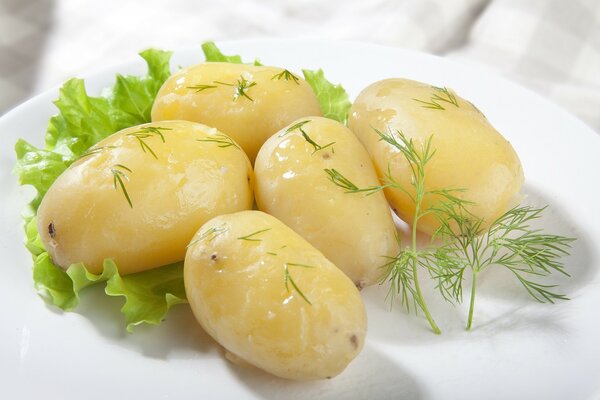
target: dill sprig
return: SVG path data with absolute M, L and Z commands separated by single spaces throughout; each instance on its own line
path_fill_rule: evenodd
M 291 284 L 294 289 L 309 305 L 313 305 L 310 301 L 304 294 L 294 281 L 292 276 L 289 270 L 289 267 L 316 268 L 313 266 L 296 263 L 284 263 L 284 281 L 285 287 L 288 292 L 290 291 L 288 283 Z
M 256 238 L 256 236 L 264 232 L 271 230 L 271 228 L 267 228 L 260 230 L 256 231 L 244 236 L 243 236 L 236 238 L 240 240 L 253 241 L 262 241 L 262 239 Z
M 447 300 L 460 302 L 462 298 L 461 282 L 467 268 L 471 271 L 472 283 L 466 329 L 470 330 L 472 326 L 478 279 L 480 273 L 492 266 L 498 266 L 506 268 L 511 272 L 532 298 L 539 302 L 548 302 L 553 303 L 558 300 L 569 300 L 566 296 L 555 291 L 557 285 L 542 284 L 533 279 L 549 276 L 554 272 L 570 276 L 565 270 L 562 258 L 568 255 L 571 244 L 575 239 L 567 237 L 545 233 L 540 229 L 532 228 L 531 223 L 540 218 L 546 207 L 517 206 L 511 209 L 492 222 L 488 229 L 482 229 L 482 220 L 476 218 L 463 210 L 445 210 L 444 219 L 440 221 L 440 226 L 433 236 L 442 240 L 442 244 L 433 255 L 430 262 L 435 262 L 437 267 L 438 288 Z
M 303 128 L 306 124 L 310 122 L 309 120 L 304 120 L 292 125 L 282 133 L 278 136 L 280 137 L 284 136 L 296 130 L 299 130 L 302 136 L 314 149 L 311 155 L 313 155 L 317 152 L 328 148 L 334 145 L 337 142 L 331 142 L 323 146 L 314 141 L 307 133 Z
M 124 181 L 129 181 L 129 177 L 126 173 L 134 173 L 131 169 L 121 164 L 116 164 L 111 167 L 111 172 L 113 176 L 113 185 L 115 190 L 118 190 L 120 188 L 126 199 L 130 207 L 133 208 L 132 202 L 125 185 Z
M 221 225 L 209 228 L 203 232 L 195 239 L 188 244 L 187 247 L 188 248 L 196 244 L 201 241 L 208 240 L 209 242 L 213 240 L 218 236 L 226 232 L 228 228 L 225 224 L 221 224 Z
M 431 277 L 437 280 L 437 288 L 445 300 L 452 302 L 461 302 L 463 295 L 463 281 L 467 271 L 471 271 L 472 279 L 469 308 L 466 329 L 470 330 L 472 326 L 479 273 L 494 265 L 506 267 L 534 299 L 540 302 L 552 302 L 568 299 L 565 295 L 555 292 L 556 286 L 540 283 L 535 279 L 548 276 L 555 272 L 568 276 L 561 259 L 568 255 L 573 238 L 545 233 L 541 230 L 532 228 L 531 223 L 540 218 L 546 207 L 540 208 L 518 206 L 508 211 L 497 219 L 486 229 L 483 221 L 468 210 L 474 203 L 463 198 L 464 188 L 426 190 L 426 166 L 435 155 L 431 135 L 420 147 L 400 131 L 383 132 L 375 130 L 381 139 L 400 151 L 410 167 L 412 191 L 404 187 L 392 177 L 389 167 L 383 185 L 361 189 L 336 170 L 325 170 L 330 180 L 348 193 L 366 192 L 371 193 L 389 187 L 401 190 L 411 201 L 415 207 L 411 229 L 411 242 L 395 257 L 390 257 L 384 266 L 385 272 L 381 282 L 390 281 L 389 299 L 399 294 L 401 303 L 409 312 L 411 307 L 424 313 L 434 332 L 441 333 L 428 310 L 419 284 L 418 269 L 426 269 Z M 417 233 L 419 221 L 429 214 L 439 221 L 440 226 L 434 233 L 429 244 L 421 249 L 417 245 Z
M 310 122 L 310 120 L 303 120 L 292 125 L 286 129 L 286 130 L 279 134 L 279 137 L 282 137 L 302 127 L 306 124 Z
M 204 142 L 210 142 L 215 143 L 217 144 L 219 148 L 223 148 L 234 147 L 240 149 L 240 148 L 233 140 L 233 139 L 226 135 L 222 134 L 219 134 L 212 136 L 209 138 L 202 139 L 198 139 L 195 141 Z
M 164 135 L 162 131 L 171 130 L 171 128 L 169 128 L 148 126 L 142 128 L 138 131 L 127 134 L 127 136 L 135 138 L 139 142 L 140 146 L 144 153 L 149 152 L 155 159 L 159 159 L 156 154 L 146 141 L 146 139 L 153 137 L 158 137 L 165 144 L 165 139 Z
M 346 193 L 358 193 L 365 192 L 369 195 L 380 191 L 389 186 L 388 184 L 364 188 L 359 188 L 352 182 L 337 170 L 335 169 L 324 169 L 324 171 L 328 176 L 329 180 L 338 186 L 344 189 Z
M 107 146 L 101 146 L 95 147 L 87 151 L 80 155 L 78 159 L 81 159 L 90 156 L 95 155 L 107 150 L 116 148 L 118 146 L 109 145 L 105 145 Z
M 444 87 L 440 87 L 432 86 L 434 92 L 428 101 L 413 98 L 413 100 L 422 104 L 422 107 L 432 109 L 445 110 L 445 107 L 441 104 L 441 102 L 454 105 L 455 107 L 459 107 L 458 101 L 455 96 L 448 88 Z
M 287 81 L 293 80 L 292 81 L 299 85 L 299 78 L 287 69 L 284 69 L 281 73 L 275 74 L 271 79 L 271 80 L 275 79 L 279 80 L 284 79 Z
M 470 301 L 466 329 L 471 330 L 478 282 L 477 275 L 494 264 L 509 269 L 532 297 L 539 302 L 551 302 L 568 299 L 565 295 L 554 292 L 556 285 L 548 285 L 531 280 L 537 277 L 545 277 L 555 272 L 568 276 L 561 259 L 569 254 L 569 248 L 574 239 L 562 236 L 545 233 L 541 230 L 532 228 L 531 222 L 540 218 L 545 207 L 539 208 L 520 206 L 511 209 L 497 219 L 486 229 L 483 220 L 474 216 L 467 208 L 475 203 L 459 197 L 465 189 L 426 190 L 426 165 L 436 153 L 431 146 L 431 136 L 419 149 L 398 130 L 396 136 L 391 132 L 377 132 L 381 139 L 398 149 L 409 163 L 415 194 L 410 193 L 395 182 L 388 171 L 389 185 L 406 193 L 415 205 L 412 228 L 412 246 L 406 249 L 388 265 L 388 277 L 392 282 L 391 290 L 402 290 L 402 300 L 406 302 L 410 293 L 415 300 L 415 304 L 427 314 L 426 307 L 420 291 L 416 271 L 417 267 L 424 268 L 437 280 L 437 287 L 446 300 L 460 302 L 463 294 L 462 285 L 466 269 L 470 269 L 472 274 Z M 418 250 L 416 244 L 416 230 L 420 219 L 429 214 L 433 215 L 441 224 L 433 236 L 429 246 Z M 429 208 L 423 208 L 425 199 L 434 195 L 436 200 Z M 407 268 L 413 271 L 412 280 L 407 277 Z M 435 332 L 435 327 L 430 321 Z
M 234 83 L 229 83 L 218 81 L 213 82 L 220 85 L 230 86 L 235 88 L 233 99 L 234 102 L 240 97 L 244 97 L 251 101 L 254 101 L 247 93 L 248 90 L 253 87 L 257 84 L 255 81 L 249 80 L 242 76 Z
M 195 91 L 196 94 L 205 90 L 216 88 L 219 86 L 215 85 L 210 85 L 202 84 L 198 84 L 196 85 L 188 86 L 187 88 Z

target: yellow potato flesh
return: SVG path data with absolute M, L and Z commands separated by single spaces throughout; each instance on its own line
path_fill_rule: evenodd
M 316 96 L 307 82 L 298 76 L 280 75 L 285 71 L 280 68 L 227 63 L 203 63 L 182 70 L 172 75 L 163 85 L 159 91 L 152 108 L 152 121 L 179 119 L 199 122 L 216 128 L 233 138 L 244 149 L 252 163 L 260 147 L 265 140 L 280 129 L 299 117 L 311 115 L 322 115 Z
M 413 81 L 401 79 L 389 79 L 374 83 L 361 92 L 352 107 L 349 118 L 349 127 L 366 147 L 380 175 L 386 174 L 388 170 L 399 184 L 413 194 L 412 177 L 408 163 L 399 150 L 381 140 L 375 129 L 385 132 L 402 131 L 407 138 L 412 138 L 419 150 L 430 136 L 435 154 L 426 167 L 426 190 L 451 189 L 466 189 L 465 193 L 455 193 L 458 197 L 474 202 L 468 209 L 478 218 L 483 219 L 485 226 L 513 206 L 524 180 L 521 163 L 511 144 L 496 131 L 482 113 L 471 104 L 450 91 L 445 93 L 439 88 Z M 399 189 L 389 188 L 384 191 L 393 208 L 402 219 L 412 224 L 415 210 L 414 202 Z M 436 230 L 440 223 L 430 214 L 418 221 L 418 230 L 431 234 Z M 425 208 L 436 205 L 440 199 L 432 196 L 424 204 Z
M 271 137 L 261 148 L 255 163 L 255 194 L 259 209 L 277 217 L 301 235 L 348 275 L 358 287 L 376 283 L 384 272 L 383 265 L 389 262 L 389 258 L 397 255 L 399 249 L 396 238 L 396 232 L 389 207 L 382 192 L 369 195 L 362 193 L 349 193 L 331 181 L 324 169 L 335 169 L 360 189 L 380 185 L 377 176 L 367 152 L 351 131 L 338 122 L 320 117 L 296 119 L 290 126 L 309 121 L 298 128 L 288 132 L 287 127 Z M 309 139 L 319 146 L 331 145 L 321 150 L 310 144 Z M 308 139 L 304 137 L 302 131 L 307 135 Z
M 366 314 L 357 289 L 349 278 L 300 236 L 275 218 L 259 211 L 243 211 L 217 217 L 202 226 L 192 241 L 185 258 L 184 277 L 187 296 L 195 317 L 207 332 L 236 357 L 280 377 L 299 380 L 328 378 L 339 374 L 362 349 L 367 328 Z
M 133 127 L 120 131 L 101 141 L 59 176 L 45 196 L 38 210 L 37 223 L 42 240 L 54 262 L 65 269 L 74 263 L 83 262 L 91 272 L 101 272 L 104 259 L 110 258 L 115 261 L 121 274 L 137 272 L 182 260 L 185 254 L 185 247 L 200 225 L 216 215 L 252 208 L 253 201 L 252 184 L 253 174 L 247 156 L 235 145 L 221 148 L 215 140 L 230 140 L 215 129 L 200 124 L 183 121 L 167 121 Z

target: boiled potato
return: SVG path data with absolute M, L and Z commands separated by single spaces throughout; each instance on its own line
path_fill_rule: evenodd
M 397 255 L 399 249 L 396 238 L 396 232 L 390 209 L 382 192 L 369 195 L 362 193 L 348 193 L 346 189 L 335 184 L 325 170 L 339 173 L 358 188 L 376 187 L 379 182 L 368 153 L 350 130 L 338 122 L 320 117 L 312 117 L 298 120 L 271 137 L 261 148 L 255 163 L 255 194 L 259 209 L 277 217 L 301 235 L 348 275 L 359 288 L 379 281 L 384 271 L 383 265 L 389 262 L 389 258 Z
M 451 89 L 434 87 L 423 83 L 402 79 L 388 79 L 371 84 L 360 93 L 350 111 L 349 126 L 368 150 L 380 175 L 390 172 L 395 180 L 413 195 L 415 191 L 411 184 L 412 177 L 408 163 L 400 151 L 381 139 L 375 129 L 385 132 L 402 131 L 407 138 L 412 138 L 419 149 L 431 136 L 434 155 L 426 167 L 426 190 L 449 189 L 465 189 L 458 197 L 474 202 L 468 209 L 474 216 L 483 220 L 484 227 L 514 205 L 524 179 L 521 163 L 511 144 L 498 133 L 486 118 L 474 105 L 458 96 Z M 406 193 L 394 188 L 387 188 L 386 196 L 399 216 L 408 223 L 412 223 L 416 206 Z M 440 225 L 431 213 L 418 222 L 418 230 L 431 234 Z M 435 206 L 440 199 L 431 197 L 427 199 L 426 207 Z
M 214 128 L 186 121 L 166 121 L 127 128 L 101 141 L 61 174 L 46 194 L 38 210 L 37 223 L 42 240 L 54 262 L 65 269 L 73 263 L 83 262 L 91 272 L 101 272 L 104 258 L 113 258 L 122 274 L 127 274 L 183 260 L 186 246 L 200 225 L 216 215 L 252 208 L 253 201 L 252 184 L 253 175 L 249 161 L 237 144 Z
M 159 91 L 152 108 L 152 121 L 176 119 L 190 120 L 213 126 L 233 138 L 244 149 L 252 163 L 262 143 L 275 132 L 299 117 L 311 115 L 322 115 L 316 96 L 306 81 L 288 71 L 273 67 L 213 62 L 192 66 L 172 75 L 163 85 Z
M 339 374 L 359 353 L 364 343 L 367 326 L 365 310 L 356 287 L 340 270 L 300 236 L 274 217 L 259 211 L 244 211 L 217 217 L 202 226 L 190 244 L 184 262 L 184 280 L 188 300 L 195 316 L 204 329 L 233 355 L 230 359 L 239 359 L 280 377 L 301 380 L 329 378 Z

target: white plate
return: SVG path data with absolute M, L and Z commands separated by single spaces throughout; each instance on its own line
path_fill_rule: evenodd
M 88 289 L 78 310 L 66 314 L 47 304 L 34 293 L 31 276 L 31 259 L 23 245 L 20 211 L 32 196 L 31 188 L 20 188 L 11 172 L 15 160 L 13 146 L 19 136 L 41 146 L 48 118 L 55 112 L 51 102 L 57 95 L 56 88 L 25 103 L 0 119 L 0 242 L 2 258 L 0 264 L 0 393 L 2 398 L 32 398 L 89 399 L 146 398 L 307 399 L 331 398 L 410 399 L 586 399 L 598 394 L 600 386 L 600 277 L 597 273 L 599 264 L 600 224 L 600 137 L 579 121 L 537 95 L 480 70 L 427 55 L 387 47 L 342 43 L 256 41 L 222 43 L 224 53 L 240 53 L 247 59 L 259 58 L 263 63 L 281 65 L 294 70 L 323 67 L 331 80 L 342 82 L 353 98 L 367 84 L 386 77 L 406 77 L 454 88 L 461 95 L 473 101 L 514 145 L 522 160 L 527 179 L 525 189 L 530 204 L 550 204 L 551 208 L 543 222 L 548 229 L 579 238 L 566 262 L 573 278 L 559 281 L 572 300 L 554 305 L 535 304 L 503 271 L 490 271 L 482 277 L 473 330 L 464 332 L 465 306 L 454 307 L 432 298 L 431 307 L 444 333 L 440 336 L 432 334 L 423 318 L 405 314 L 398 306 L 392 312 L 384 301 L 386 288 L 368 288 L 364 293 L 369 319 L 369 334 L 364 350 L 343 374 L 332 380 L 305 383 L 284 381 L 256 370 L 236 367 L 227 362 L 214 342 L 197 326 L 187 306 L 177 306 L 160 327 L 138 327 L 132 335 L 125 333 L 123 319 L 118 311 L 122 300 L 105 296 L 96 288 Z M 86 80 L 89 94 L 98 94 L 101 88 L 112 84 L 115 72 L 143 72 L 143 61 L 135 60 L 90 75 Z M 172 66 L 198 63 L 202 58 L 199 48 L 175 53 Z

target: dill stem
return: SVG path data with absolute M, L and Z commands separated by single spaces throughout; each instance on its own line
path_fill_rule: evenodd
M 466 329 L 468 331 L 471 329 L 472 325 L 475 301 L 475 297 L 477 286 L 477 272 L 473 271 L 472 279 L 472 284 L 470 298 L 470 304 L 469 308 L 468 319 Z
M 440 329 L 435 322 L 429 311 L 422 294 L 418 278 L 418 273 L 417 268 L 418 264 L 417 259 L 417 224 L 419 212 L 419 205 L 418 203 L 415 215 L 416 217 L 413 223 L 412 230 L 412 243 L 413 249 L 412 268 L 414 285 L 418 300 L 420 306 L 434 333 L 437 334 L 442 334 Z

